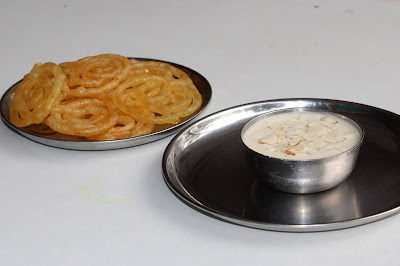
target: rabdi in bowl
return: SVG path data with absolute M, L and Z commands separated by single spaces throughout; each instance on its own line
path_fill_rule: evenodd
M 268 112 L 254 118 L 244 125 L 241 134 L 241 139 L 248 149 L 251 157 L 251 161 L 258 177 L 267 185 L 278 190 L 293 193 L 311 193 L 323 191 L 337 186 L 347 178 L 355 167 L 359 150 L 364 138 L 365 133 L 361 125 L 349 117 L 336 113 L 310 108 L 294 108 Z

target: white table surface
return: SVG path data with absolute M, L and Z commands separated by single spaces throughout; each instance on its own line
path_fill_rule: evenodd
M 1 95 L 37 62 L 62 62 L 102 53 L 115 53 L 128 56 L 154 58 L 175 62 L 197 70 L 209 80 L 214 91 L 211 103 L 201 117 L 235 105 L 270 99 L 300 97 L 328 98 L 359 102 L 399 113 L 400 31 L 400 0 L 317 1 L 305 0 L 289 1 L 160 1 L 105 1 L 51 0 L 27 1 L 3 1 L 0 8 L 0 89 Z M 0 122 L 0 261 L 4 265 L 399 265 L 400 215 L 350 229 L 318 233 L 284 233 L 258 230 L 229 224 L 206 216 L 185 205 L 172 194 L 164 183 L 161 172 L 162 153 L 172 137 L 142 146 L 114 151 L 87 152 L 56 149 L 35 143 L 16 134 Z

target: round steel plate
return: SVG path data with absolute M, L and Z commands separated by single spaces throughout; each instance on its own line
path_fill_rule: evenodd
M 162 164 L 163 175 L 167 185 L 176 196 L 191 207 L 210 216 L 232 223 L 260 229 L 295 232 L 323 231 L 347 228 L 378 220 L 400 211 L 400 116 L 385 110 L 361 104 L 334 100 L 316 99 L 284 99 L 252 103 L 227 109 L 201 119 L 183 130 L 171 141 L 164 153 Z M 324 192 L 300 195 L 281 192 L 270 188 L 259 182 L 254 173 L 245 148 L 240 139 L 240 132 L 245 123 L 254 117 L 268 111 L 295 107 L 313 107 L 343 114 L 359 122 L 365 128 L 365 137 L 355 169 L 347 180 L 335 188 Z
M 177 125 L 168 128 L 154 133 L 142 136 L 119 140 L 103 141 L 75 141 L 59 139 L 54 139 L 47 137 L 33 134 L 15 126 L 10 121 L 9 111 L 12 98 L 17 85 L 20 81 L 15 84 L 4 93 L 0 103 L 1 107 L 0 112 L 1 117 L 6 126 L 15 132 L 33 141 L 46 145 L 59 148 L 75 150 L 108 150 L 124 148 L 140 145 L 155 141 L 163 138 L 175 133 L 188 123 L 193 120 L 204 110 L 211 100 L 212 91 L 209 82 L 199 73 L 187 67 L 174 63 L 155 59 L 143 58 L 128 58 L 140 61 L 156 61 L 170 64 L 180 69 L 189 75 L 201 94 L 203 99 L 202 105 L 196 113 L 187 119 Z

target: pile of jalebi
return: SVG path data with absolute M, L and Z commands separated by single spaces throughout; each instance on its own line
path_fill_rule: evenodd
M 67 62 L 59 65 L 52 63 L 36 64 L 18 85 L 11 103 L 10 112 L 10 120 L 14 125 L 38 134 L 46 135 L 61 134 L 87 140 L 110 140 L 121 139 L 144 135 L 153 132 L 156 124 L 176 124 L 180 122 L 181 118 L 190 116 L 198 110 L 202 103 L 201 95 L 187 74 L 181 70 L 166 63 L 151 61 L 138 61 L 114 54 L 104 54 L 96 56 L 83 58 L 74 62 Z

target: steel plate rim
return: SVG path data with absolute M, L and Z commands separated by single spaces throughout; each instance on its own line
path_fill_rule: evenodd
M 174 126 L 155 132 L 141 136 L 124 139 L 93 142 L 94 141 L 77 141 L 58 139 L 47 138 L 47 137 L 38 135 L 22 130 L 11 123 L 3 111 L 3 106 L 11 93 L 15 90 L 17 85 L 22 81 L 22 79 L 16 82 L 3 93 L 0 102 L 0 113 L 1 119 L 6 126 L 12 131 L 34 142 L 56 148 L 71 150 L 88 151 L 99 151 L 121 149 L 147 144 L 167 137 L 175 133 L 180 129 L 192 122 L 203 113 L 210 103 L 212 96 L 212 88 L 210 82 L 200 73 L 188 67 L 176 63 L 158 59 L 139 57 L 126 57 L 129 59 L 134 59 L 140 61 L 155 61 L 169 64 L 182 70 L 185 69 L 199 77 L 207 85 L 205 86 L 206 98 L 202 93 L 203 99 L 203 103 L 199 110 L 192 116 L 186 120 Z M 129 142 L 139 142 L 136 144 L 123 144 Z M 115 147 L 107 147 L 112 144 L 117 146 Z M 87 144 L 90 147 L 86 148 Z M 80 144 L 82 147 L 78 148 Z M 93 146 L 99 146 L 97 148 Z M 198 88 L 200 92 L 202 91 Z
M 331 223 L 311 224 L 292 224 L 282 225 L 278 224 L 257 222 L 257 221 L 240 218 L 214 210 L 206 206 L 202 205 L 201 206 L 196 203 L 191 201 L 172 186 L 166 179 L 165 175 L 163 174 L 165 183 L 171 192 L 180 200 L 190 207 L 191 207 L 202 213 L 203 212 L 207 215 L 234 224 L 257 229 L 281 232 L 294 232 L 292 233 L 300 232 L 304 233 L 309 232 L 321 232 L 339 230 L 363 225 L 377 221 L 395 214 L 400 211 L 400 206 L 397 207 L 390 210 L 355 220 L 351 220 Z
M 216 210 L 192 200 L 176 188 L 169 176 L 166 167 L 167 159 L 175 141 L 182 135 L 191 128 L 203 122 L 212 117 L 217 116 L 235 109 L 239 109 L 244 107 L 267 103 L 279 102 L 302 101 L 324 101 L 342 103 L 352 104 L 378 110 L 387 114 L 399 116 L 398 114 L 381 108 L 370 105 L 349 101 L 333 99 L 319 98 L 278 98 L 280 99 L 275 99 L 251 102 L 238 105 L 226 108 L 208 115 L 192 123 L 175 135 L 174 138 L 170 141 L 165 150 L 162 159 L 162 173 L 164 181 L 169 189 L 177 198 L 190 207 L 200 212 L 220 220 L 237 225 L 258 229 L 270 231 L 285 232 L 321 232 L 345 229 L 360 226 L 380 220 L 400 212 L 400 206 L 378 213 L 361 218 L 330 223 L 310 224 L 279 224 L 265 223 L 239 217 Z

